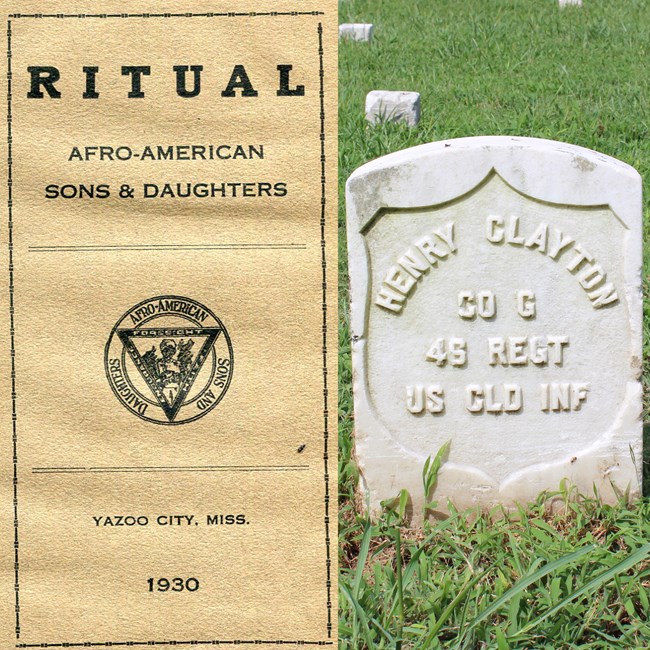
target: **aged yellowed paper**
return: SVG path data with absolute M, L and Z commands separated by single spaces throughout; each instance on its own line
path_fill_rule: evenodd
M 6 105 L 3 114 L 0 352 L 1 497 L 1 648 L 253 645 L 334 646 L 336 611 L 336 110 L 337 3 L 333 0 L 164 0 L 36 2 L 3 0 Z

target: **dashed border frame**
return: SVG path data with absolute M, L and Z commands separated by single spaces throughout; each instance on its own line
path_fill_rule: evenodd
M 14 553 L 15 623 L 16 640 L 20 640 L 19 539 L 17 431 L 15 341 L 15 316 L 13 259 L 12 130 L 12 19 L 46 19 L 173 18 L 188 18 L 199 17 L 208 18 L 325 16 L 323 11 L 297 11 L 281 12 L 271 11 L 267 12 L 141 13 L 100 13 L 94 14 L 36 13 L 32 14 L 18 13 L 9 14 L 7 24 L 7 179 L 10 334 L 13 465 Z M 332 639 L 332 603 L 330 515 L 329 508 L 330 497 L 329 480 L 329 430 L 327 354 L 328 335 L 327 318 L 326 165 L 326 153 L 324 69 L 323 25 L 320 21 L 317 26 L 319 67 L 321 194 L 320 226 L 321 232 L 322 299 L 323 417 L 323 452 L 325 492 L 324 503 L 324 517 L 326 552 L 327 632 L 328 639 Z M 220 640 L 205 640 L 127 641 L 39 643 L 17 643 L 16 648 L 134 647 L 220 645 L 271 645 L 322 646 L 334 645 L 334 641 L 277 640 L 246 639 Z

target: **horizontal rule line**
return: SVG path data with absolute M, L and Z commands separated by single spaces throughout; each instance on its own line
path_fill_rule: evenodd
M 294 471 L 303 471 L 309 469 L 309 465 L 252 466 L 228 465 L 222 465 L 220 466 L 162 466 L 158 467 L 154 466 L 102 467 L 36 467 L 32 468 L 32 473 L 112 473 L 167 472 L 213 472 L 226 471 L 249 472 Z
M 9 18 L 15 19 L 22 18 L 77 18 L 81 19 L 88 18 L 180 18 L 207 17 L 207 18 L 230 17 L 277 17 L 318 16 L 323 16 L 325 12 L 319 11 L 300 11 L 280 12 L 276 11 L 264 12 L 252 12 L 211 12 L 193 13 L 189 12 L 181 13 L 145 13 L 133 14 L 129 13 L 75 14 L 51 13 L 26 14 L 22 13 L 9 14 Z
M 277 243 L 228 243 L 226 244 L 190 244 L 186 245 L 178 244 L 160 244 L 88 245 L 52 245 L 32 246 L 28 247 L 29 252 L 38 253 L 67 252 L 93 252 L 134 251 L 154 251 L 209 250 L 306 250 L 306 244 L 289 243 L 285 244 Z

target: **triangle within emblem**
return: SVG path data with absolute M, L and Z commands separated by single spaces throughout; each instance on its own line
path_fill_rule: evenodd
M 170 422 L 174 421 L 212 349 L 215 342 L 221 332 L 221 328 L 200 327 L 162 327 L 158 328 L 118 329 L 117 333 L 135 366 Z M 203 338 L 203 342 L 197 353 L 191 351 L 197 341 Z

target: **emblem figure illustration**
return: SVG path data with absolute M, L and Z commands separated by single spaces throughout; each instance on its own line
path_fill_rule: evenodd
M 143 420 L 163 425 L 178 425 L 194 421 L 210 412 L 223 398 L 230 384 L 234 363 L 232 345 L 226 327 L 208 308 L 192 299 L 178 296 L 160 296 L 143 301 L 127 311 L 113 328 L 105 348 L 105 365 L 107 378 L 113 391 L 123 406 Z
M 175 401 L 180 385 L 187 376 L 193 357 L 191 350 L 194 344 L 194 339 L 189 339 L 186 343 L 182 338 L 178 344 L 172 339 L 163 339 L 159 346 L 160 356 L 157 356 L 155 345 L 142 356 L 142 361 L 165 398 L 171 405 Z

